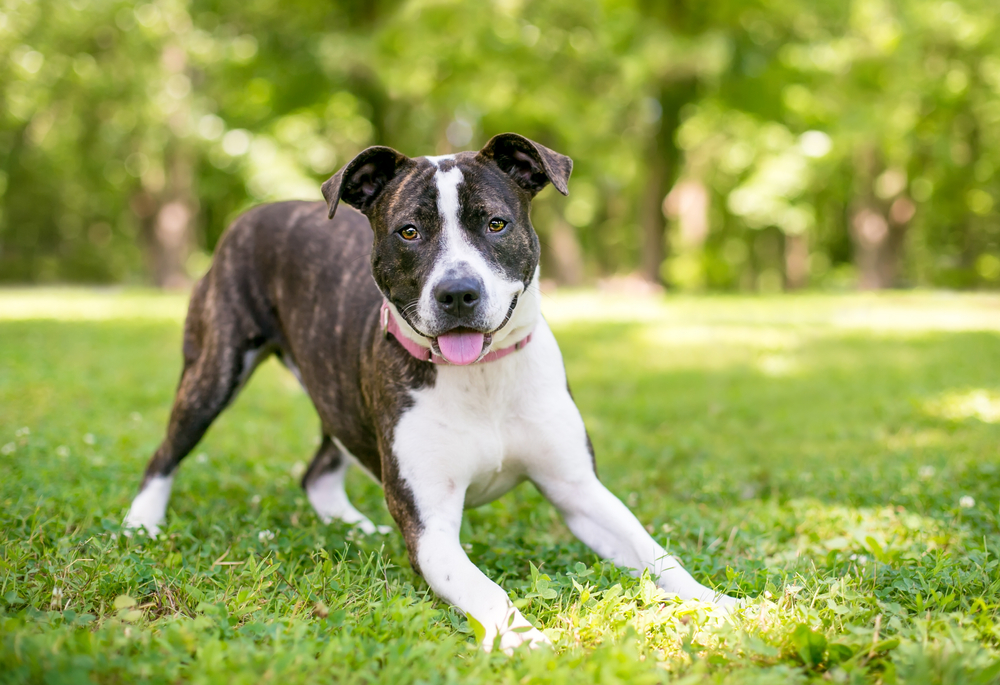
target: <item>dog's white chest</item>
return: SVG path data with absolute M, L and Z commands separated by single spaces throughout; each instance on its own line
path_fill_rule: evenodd
M 414 404 L 401 418 L 394 432 L 394 454 L 399 462 L 400 473 L 415 492 L 436 489 L 437 484 L 444 484 L 446 489 L 465 488 L 465 505 L 470 508 L 494 500 L 525 479 L 528 468 L 528 459 L 537 459 L 543 446 L 559 431 L 559 425 L 550 421 L 553 407 L 569 405 L 561 357 L 551 333 L 542 321 L 532 343 L 519 352 L 497 361 L 470 367 L 439 367 L 435 387 L 415 391 L 412 396 Z

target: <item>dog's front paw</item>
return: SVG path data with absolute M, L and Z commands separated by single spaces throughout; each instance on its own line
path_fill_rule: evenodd
M 551 646 L 551 641 L 544 633 L 530 625 L 523 626 L 507 630 L 501 634 L 498 642 L 500 650 L 509 655 L 524 644 L 528 644 L 530 649 L 535 649 L 541 646 Z M 495 637 L 483 641 L 483 646 L 486 651 L 490 651 L 497 642 Z
M 490 652 L 496 647 L 509 656 L 518 648 L 527 643 L 531 650 L 544 645 L 551 646 L 551 641 L 546 635 L 536 628 L 513 606 L 509 604 L 506 616 L 493 627 L 482 625 L 470 615 L 469 619 L 485 651 Z
M 733 613 L 744 605 L 744 601 L 724 594 L 718 594 L 709 603 L 724 613 L 729 614 Z

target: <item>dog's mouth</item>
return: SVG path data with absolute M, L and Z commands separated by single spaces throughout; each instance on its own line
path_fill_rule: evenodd
M 508 323 L 516 307 L 519 297 L 519 293 L 512 300 L 507 313 L 500 325 L 491 331 L 485 332 L 466 327 L 457 327 L 435 337 L 430 337 L 433 352 L 451 364 L 462 366 L 477 362 L 488 353 L 493 340 L 493 335 Z
M 431 339 L 431 343 L 433 351 L 450 363 L 456 365 L 468 365 L 477 361 L 485 354 L 492 342 L 492 333 L 485 333 L 468 328 L 460 327 Z

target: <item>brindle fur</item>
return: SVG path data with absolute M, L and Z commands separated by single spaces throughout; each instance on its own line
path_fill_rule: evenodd
M 436 376 L 433 365 L 416 361 L 395 340 L 383 338 L 377 323 L 382 296 L 371 277 L 369 261 L 373 234 L 366 218 L 351 207 L 344 208 L 329 222 L 325 203 L 289 202 L 258 207 L 239 218 L 221 240 L 212 268 L 194 289 L 184 331 L 184 365 L 166 436 L 146 470 L 143 485 L 156 475 L 169 475 L 197 443 L 215 418 L 233 398 L 241 380 L 253 371 L 243 367 L 247 352 L 259 351 L 257 362 L 271 352 L 297 368 L 304 386 L 320 415 L 323 440 L 305 477 L 303 486 L 340 464 L 340 456 L 330 439 L 335 436 L 384 486 L 389 507 L 409 544 L 419 530 L 410 495 L 391 464 L 392 422 L 378 422 L 376 417 L 399 416 L 409 390 L 432 385 Z

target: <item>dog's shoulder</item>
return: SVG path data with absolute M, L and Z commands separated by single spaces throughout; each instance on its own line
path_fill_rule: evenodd
M 287 201 L 261 205 L 251 208 L 236 218 L 223 234 L 216 249 L 215 262 L 237 267 L 247 275 L 252 273 L 258 276 L 293 278 L 296 272 L 321 273 L 330 269 L 341 273 L 346 267 L 364 272 L 358 276 L 366 276 L 370 271 L 365 257 L 370 254 L 373 240 L 370 224 L 364 215 L 350 207 L 330 221 L 323 202 Z

